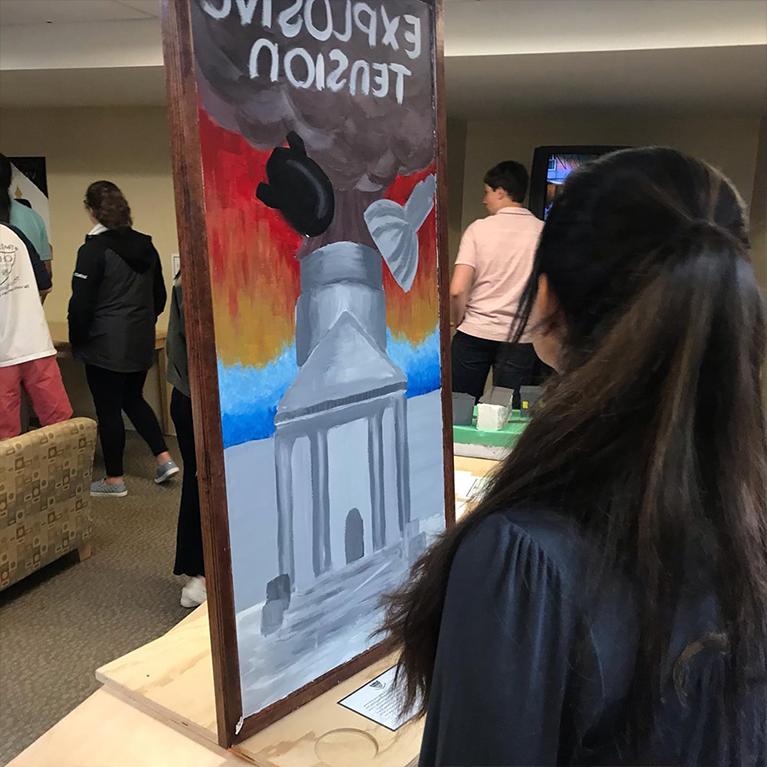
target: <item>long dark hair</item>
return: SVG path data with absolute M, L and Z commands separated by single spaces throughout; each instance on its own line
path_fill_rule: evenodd
M 601 575 L 618 566 L 637 584 L 641 629 L 633 685 L 627 705 L 625 735 L 642 737 L 651 726 L 663 683 L 672 612 L 683 588 L 713 586 L 719 598 L 722 634 L 720 645 L 730 680 L 722 693 L 737 720 L 739 696 L 755 672 L 764 673 L 767 642 L 767 440 L 760 382 L 765 352 L 765 310 L 749 259 L 743 205 L 731 183 L 710 166 L 668 148 L 619 151 L 579 170 L 568 179 L 544 226 L 532 275 L 521 304 L 517 339 L 529 323 L 541 275 L 545 275 L 561 309 L 552 321 L 562 338 L 561 375 L 553 379 L 521 440 L 495 474 L 478 507 L 444 535 L 416 562 L 410 582 L 388 599 L 385 629 L 402 647 L 400 666 L 411 704 L 420 695 L 428 702 L 446 586 L 454 554 L 468 532 L 490 515 L 521 503 L 538 502 L 563 510 L 597 541 L 605 559 L 592 565 Z
M 0 223 L 10 223 L 10 210 L 11 204 L 10 189 L 12 173 L 11 164 L 9 159 L 4 154 L 0 154 Z
M 132 227 L 131 211 L 126 199 L 120 189 L 113 182 L 102 180 L 91 183 L 86 191 L 84 203 L 90 210 L 92 214 L 101 224 L 109 229 L 123 229 Z

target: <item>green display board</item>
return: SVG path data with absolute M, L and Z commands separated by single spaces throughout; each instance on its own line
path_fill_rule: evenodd
M 528 417 L 523 417 L 519 411 L 514 411 L 503 429 L 495 431 L 478 430 L 476 426 L 477 412 L 475 408 L 472 425 L 453 425 L 453 437 L 454 443 L 467 444 L 510 449 L 514 447 L 529 421 Z

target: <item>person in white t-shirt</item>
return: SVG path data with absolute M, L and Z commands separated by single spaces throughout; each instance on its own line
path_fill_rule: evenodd
M 62 381 L 56 355 L 40 298 L 51 288 L 50 278 L 32 244 L 19 229 L 0 223 L 0 440 L 17 436 L 21 429 L 21 388 L 26 389 L 42 427 L 66 420 L 72 416 L 72 409 Z

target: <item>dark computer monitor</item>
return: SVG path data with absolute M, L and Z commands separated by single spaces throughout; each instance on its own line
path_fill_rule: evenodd
M 535 150 L 530 178 L 530 191 L 529 206 L 531 211 L 540 218 L 545 219 L 567 176 L 575 169 L 605 154 L 626 147 L 595 145 L 584 145 L 572 146 L 541 146 Z

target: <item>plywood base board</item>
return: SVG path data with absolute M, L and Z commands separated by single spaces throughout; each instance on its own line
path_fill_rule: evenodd
M 417 762 L 423 724 L 419 721 L 411 722 L 393 732 L 339 705 L 339 701 L 395 663 L 396 657 L 390 656 L 378 662 L 233 748 L 233 753 L 259 767 L 409 767 Z M 164 636 L 99 669 L 96 676 L 106 687 L 158 719 L 214 744 L 217 738 L 207 610 L 204 605 Z
M 114 688 L 121 696 L 160 719 L 194 732 L 196 736 L 217 744 L 213 681 L 207 607 L 202 606 L 163 636 L 96 670 L 96 677 L 107 689 Z
M 236 767 L 243 764 L 242 759 L 211 744 L 204 746 L 147 715 L 134 706 L 102 689 L 96 692 L 9 763 L 8 767 L 167 767 L 171 765 L 181 767 Z

